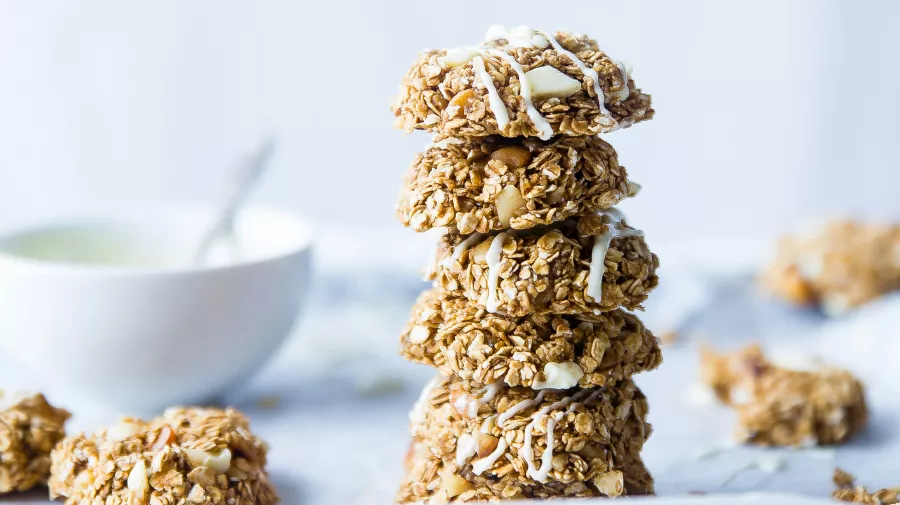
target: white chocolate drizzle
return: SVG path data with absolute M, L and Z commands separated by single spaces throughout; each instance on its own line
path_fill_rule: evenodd
M 510 122 L 508 111 L 495 86 L 492 77 L 486 70 L 483 58 L 480 56 L 475 56 L 472 60 L 473 69 L 477 78 L 487 90 L 490 108 L 496 119 L 499 130 L 503 131 Z
M 534 399 L 521 401 L 514 405 L 498 416 L 496 425 L 502 428 L 502 425 L 520 411 L 533 407 L 541 403 L 547 390 L 542 390 Z
M 541 456 L 541 467 L 536 467 L 533 460 L 532 437 L 532 429 L 549 413 L 558 409 L 564 408 L 590 394 L 590 390 L 582 390 L 577 393 L 545 407 L 540 410 L 533 416 L 532 420 L 525 428 L 523 445 L 520 451 L 528 467 L 526 475 L 540 482 L 546 482 L 551 467 L 554 445 L 553 432 L 556 423 L 566 412 L 557 412 L 549 417 L 546 428 L 547 440 L 546 446 Z
M 477 453 L 478 447 L 476 438 L 467 433 L 457 437 L 456 462 L 460 467 L 465 465 L 466 461 Z
M 602 283 L 605 270 L 605 261 L 610 244 L 615 237 L 642 236 L 643 232 L 635 229 L 620 227 L 625 217 L 618 209 L 611 208 L 600 212 L 601 215 L 607 218 L 607 230 L 601 235 L 596 237 L 592 252 L 589 274 L 587 280 L 586 294 L 598 302 L 602 302 Z
M 617 64 L 620 71 L 623 83 L 623 88 L 618 92 L 617 97 L 620 101 L 627 99 L 630 93 L 628 82 L 629 76 L 624 64 L 620 60 Z
M 439 375 L 433 378 L 426 384 L 421 392 L 419 397 L 413 408 L 409 413 L 409 417 L 412 422 L 416 424 L 420 424 L 424 422 L 425 418 L 426 404 L 430 395 L 437 386 L 440 380 Z
M 484 388 L 480 393 L 481 396 L 470 402 L 467 407 L 467 413 L 470 418 L 475 418 L 480 408 L 492 400 L 501 390 L 503 385 L 502 381 L 498 381 Z
M 566 56 L 579 68 L 583 75 L 591 77 L 593 84 L 593 88 L 597 97 L 599 106 L 601 113 L 614 125 L 617 123 L 605 106 L 605 96 L 604 92 L 600 86 L 600 79 L 599 75 L 596 71 L 589 67 L 579 58 L 573 53 L 563 48 L 555 38 L 547 32 L 543 32 L 545 37 L 556 51 Z
M 491 467 L 505 452 L 508 446 L 508 444 L 504 437 L 500 437 L 497 446 L 493 452 L 487 456 L 472 463 L 472 470 L 474 474 L 479 475 Z
M 488 267 L 488 297 L 486 303 L 486 310 L 491 313 L 496 312 L 499 304 L 497 294 L 497 290 L 499 279 L 499 270 L 502 247 L 508 235 L 505 231 L 494 237 L 485 256 L 485 260 Z
M 444 266 L 448 266 L 454 262 L 459 260 L 462 254 L 466 252 L 472 245 L 483 238 L 482 234 L 476 232 L 472 234 L 460 243 L 454 247 L 451 255 L 443 261 Z
M 549 140 L 553 135 L 553 130 L 550 124 L 537 110 L 534 106 L 531 95 L 531 91 L 529 82 L 524 70 L 515 58 L 504 51 L 493 49 L 488 49 L 487 53 L 500 58 L 506 62 L 517 73 L 520 85 L 520 95 L 524 100 L 527 114 L 532 121 L 535 127 L 540 133 L 539 138 L 542 140 Z

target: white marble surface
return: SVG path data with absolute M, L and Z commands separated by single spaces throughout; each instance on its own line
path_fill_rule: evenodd
M 405 362 L 395 355 L 397 337 L 415 295 L 425 286 L 407 275 L 384 274 L 345 278 L 330 276 L 319 280 L 314 304 L 310 307 L 295 337 L 265 371 L 239 392 L 223 400 L 249 413 L 255 431 L 271 443 L 270 471 L 286 504 L 342 505 L 391 503 L 402 472 L 401 465 L 408 441 L 407 413 L 432 370 Z M 715 503 L 720 499 L 688 493 L 779 493 L 743 496 L 741 503 L 827 503 L 833 468 L 839 465 L 858 475 L 871 488 L 898 484 L 896 459 L 900 452 L 897 418 L 900 413 L 891 384 L 869 384 L 873 414 L 871 427 L 853 443 L 837 449 L 793 450 L 768 450 L 726 447 L 733 421 L 728 410 L 714 405 L 692 406 L 687 394 L 695 380 L 696 343 L 703 340 L 725 348 L 763 337 L 774 346 L 790 343 L 816 348 L 812 335 L 824 322 L 816 313 L 790 310 L 758 298 L 748 278 L 672 277 L 671 283 L 663 285 L 648 308 L 647 318 L 661 324 L 684 324 L 683 339 L 665 350 L 665 361 L 660 370 L 637 378 L 649 398 L 655 431 L 644 452 L 645 459 L 655 477 L 660 498 L 682 497 L 671 503 Z M 68 405 L 77 414 L 70 428 L 83 429 L 110 421 L 116 414 L 86 405 Z M 13 504 L 45 502 L 44 493 L 36 492 L 24 497 L 7 497 L 0 502 Z M 677 304 L 683 308 L 664 317 L 652 315 Z M 277 406 L 264 408 L 259 401 L 277 398 Z M 687 290 L 695 290 L 692 303 L 685 302 Z M 5 367 L 0 373 L 9 379 L 11 372 Z M 795 502 L 790 496 L 806 497 Z

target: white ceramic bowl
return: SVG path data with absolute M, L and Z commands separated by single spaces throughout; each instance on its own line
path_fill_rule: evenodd
M 279 212 L 255 208 L 243 210 L 235 226 L 240 255 L 233 263 L 216 266 L 192 267 L 191 256 L 204 229 L 210 224 L 211 213 L 192 206 L 117 213 L 113 216 L 71 218 L 0 235 L 0 345 L 3 360 L 13 359 L 53 395 L 92 399 L 127 412 L 147 412 L 171 405 L 205 402 L 239 384 L 260 368 L 290 333 L 310 287 L 312 228 L 305 220 Z

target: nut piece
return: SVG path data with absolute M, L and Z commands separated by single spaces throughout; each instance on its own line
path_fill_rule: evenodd
M 202 450 L 185 448 L 183 450 L 192 466 L 197 467 L 201 466 L 209 468 L 219 474 L 227 472 L 231 464 L 231 451 L 226 448 L 222 450 L 217 454 L 211 453 Z
M 561 98 L 568 97 L 581 90 L 581 82 L 570 77 L 550 65 L 545 65 L 528 71 L 525 75 L 531 88 L 532 96 L 537 99 L 554 97 Z
M 491 435 L 480 432 L 475 433 L 478 449 L 477 453 L 479 458 L 484 458 L 491 454 L 498 447 L 499 439 Z
M 518 189 L 514 186 L 508 185 L 499 193 L 495 201 L 498 217 L 503 226 L 508 227 L 512 218 L 520 214 L 526 207 L 526 202 Z
M 624 477 L 621 471 L 616 470 L 597 475 L 593 480 L 594 486 L 602 493 L 612 498 L 622 495 L 624 490 Z
M 452 68 L 466 64 L 479 53 L 476 48 L 468 47 L 463 47 L 457 48 L 448 49 L 443 57 L 439 57 L 439 62 L 449 68 Z
M 527 148 L 520 146 L 507 146 L 498 149 L 490 153 L 489 160 L 496 160 L 501 162 L 509 168 L 513 169 L 524 168 L 530 163 L 532 157 L 531 153 Z
M 454 96 L 450 101 L 447 111 L 450 116 L 464 115 L 464 109 L 475 97 L 475 91 L 470 88 L 461 91 Z
M 572 362 L 559 363 L 551 362 L 546 364 L 544 368 L 545 380 L 533 383 L 532 388 L 537 390 L 544 389 L 567 389 L 578 384 L 578 382 L 584 375 L 583 371 L 576 363 Z
M 150 449 L 151 452 L 157 452 L 163 449 L 165 446 L 170 445 L 175 442 L 176 437 L 174 431 L 168 426 L 164 426 L 160 431 L 156 439 L 151 446 Z
M 145 496 L 149 490 L 149 484 L 146 466 L 144 460 L 140 458 L 130 471 L 127 480 L 127 487 L 141 497 Z
M 110 427 L 106 431 L 106 440 L 113 442 L 119 442 L 136 435 L 141 432 L 141 427 L 137 424 L 126 419 Z
M 449 472 L 444 473 L 442 480 L 443 482 L 443 489 L 447 496 L 447 498 L 453 498 L 474 488 L 466 479 Z

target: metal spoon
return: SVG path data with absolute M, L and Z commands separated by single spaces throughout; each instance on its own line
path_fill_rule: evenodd
M 243 158 L 233 174 L 233 182 L 232 189 L 216 216 L 210 228 L 204 235 L 194 255 L 193 263 L 198 266 L 206 264 L 209 258 L 210 251 L 217 242 L 224 238 L 234 239 L 234 223 L 236 215 L 248 198 L 250 193 L 262 178 L 268 166 L 276 147 L 275 139 L 270 136 L 265 138 L 259 147 L 251 154 Z

